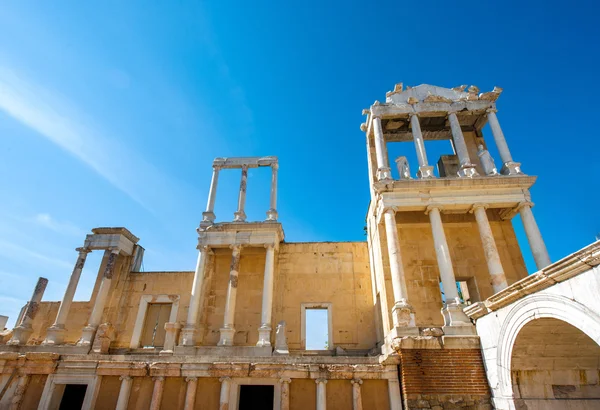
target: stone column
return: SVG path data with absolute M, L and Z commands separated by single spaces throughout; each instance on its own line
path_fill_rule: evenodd
M 230 377 L 221 377 L 219 380 L 221 383 L 219 410 L 228 410 L 229 408 L 229 397 L 230 393 L 231 381 Z
M 232 346 L 235 332 L 234 323 L 238 278 L 241 255 L 241 245 L 233 245 L 232 258 L 230 268 L 230 273 L 224 317 L 224 326 L 220 330 L 220 339 L 218 343 L 219 346 Z
M 20 410 L 21 406 L 26 390 L 30 380 L 30 376 L 25 374 L 26 375 L 19 375 L 17 383 L 15 390 L 11 399 L 10 404 L 9 410 Z
M 353 389 L 353 410 L 362 410 L 361 386 L 363 382 L 362 379 L 353 379 L 351 381 Z
M 323 378 L 319 378 L 315 380 L 315 381 L 317 385 L 316 400 L 316 410 L 326 410 L 326 388 L 327 380 Z
M 464 314 L 458 293 L 454 271 L 448 246 L 443 227 L 439 208 L 435 207 L 429 207 L 428 212 L 432 228 L 434 244 L 439 270 L 446 301 L 445 305 L 442 311 L 445 321 L 445 326 L 472 326 L 469 318 Z
M 182 340 L 181 342 L 183 346 L 194 346 L 196 342 L 197 322 L 202 299 L 202 290 L 206 267 L 206 263 L 210 252 L 210 248 L 206 246 L 200 246 L 192 287 L 190 302 L 186 323 L 182 331 Z
M 83 328 L 81 339 L 77 343 L 78 346 L 88 346 L 92 344 L 96 331 L 101 322 L 103 313 L 109 294 L 110 287 L 115 267 L 119 253 L 119 249 L 113 249 L 105 251 L 109 253 L 106 265 L 92 312 L 89 319 L 87 326 Z
M 402 410 L 402 402 L 400 392 L 400 385 L 398 379 L 388 379 L 388 390 L 390 406 L 390 410 Z
M 533 204 L 530 202 L 525 202 L 520 204 L 519 209 L 523 225 L 536 265 L 537 269 L 542 269 L 551 264 L 550 258 L 544 242 L 532 212 L 531 207 Z
M 271 187 L 270 198 L 270 208 L 267 212 L 267 221 L 276 221 L 278 217 L 277 206 L 277 185 L 278 165 L 276 162 L 271 165 L 272 171 Z
M 238 208 L 234 215 L 234 222 L 245 222 L 246 218 L 246 215 L 244 210 L 245 206 L 246 192 L 247 187 L 248 165 L 242 165 L 242 170 L 240 186 L 238 201 Z
M 290 406 L 289 398 L 290 394 L 289 389 L 289 384 L 291 383 L 291 379 L 289 378 L 282 378 L 279 380 L 281 387 L 281 391 L 280 410 L 289 410 Z
M 214 208 L 216 197 L 216 193 L 217 189 L 219 172 L 221 167 L 217 165 L 213 165 L 213 172 L 207 204 L 206 210 L 203 214 L 203 222 L 213 223 L 216 217 L 214 213 Z
M 489 108 L 487 112 L 488 121 L 497 147 L 503 164 L 501 171 L 502 174 L 511 175 L 521 174 L 520 163 L 513 162 L 513 160 L 503 133 L 496 115 L 497 110 L 494 108 Z
M 132 377 L 127 375 L 122 375 L 124 376 L 120 376 L 121 385 L 116 406 L 116 410 L 127 410 L 130 394 L 131 389 L 133 381 Z
M 485 204 L 474 204 L 472 210 L 475 216 L 477 222 L 487 264 L 489 273 L 491 278 L 491 283 L 495 294 L 496 293 L 507 287 L 507 281 L 504 273 L 499 254 L 489 222 L 487 217 L 486 210 L 488 206 Z
M 377 180 L 379 181 L 392 180 L 391 171 L 389 164 L 387 150 L 382 128 L 381 121 L 380 117 L 373 117 L 372 122 L 374 132 L 375 144 L 376 155 L 377 161 Z
M 475 165 L 471 163 L 467 147 L 456 113 L 452 112 L 448 112 L 448 118 L 450 123 L 451 131 L 460 166 L 459 173 L 459 177 L 471 177 L 478 176 Z
M 187 383 L 184 410 L 194 410 L 195 406 L 195 401 L 198 381 L 198 377 L 188 377 L 185 379 Z
M 416 149 L 419 166 L 419 170 L 417 173 L 417 178 L 434 178 L 435 176 L 433 172 L 433 166 L 429 166 L 426 152 L 423 138 L 420 126 L 418 115 L 415 113 L 410 114 L 410 119 L 413 137 Z
M 182 325 L 177 322 L 168 322 L 164 324 L 165 333 L 166 331 L 163 349 L 158 354 L 162 356 L 173 355 L 175 346 L 177 342 Z
M 73 270 L 66 290 L 61 303 L 55 320 L 52 326 L 48 328 L 46 337 L 42 344 L 45 345 L 49 345 L 62 344 L 64 340 L 65 325 L 76 290 L 87 256 L 90 250 L 86 248 L 77 248 L 79 255 L 77 261 Z
M 269 244 L 264 246 L 266 247 L 266 258 L 264 274 L 264 279 L 262 301 L 262 306 L 261 325 L 258 330 L 259 336 L 257 346 L 261 347 L 266 346 L 271 346 L 270 339 L 272 327 L 271 326 L 271 321 L 273 297 L 274 277 L 274 260 L 275 248 L 274 244 Z
M 164 387 L 165 376 L 159 376 L 153 378 L 154 382 L 154 386 L 150 406 L 150 410 L 160 410 L 160 409 Z
M 27 305 L 24 313 L 19 324 L 13 330 L 13 334 L 11 338 L 7 343 L 7 345 L 25 345 L 33 332 L 32 323 L 39 309 L 39 305 L 40 303 L 48 283 L 48 279 L 40 277 L 37 282 L 30 300 Z
M 390 268 L 394 298 L 394 305 L 392 309 L 392 316 L 394 327 L 415 327 L 414 314 L 414 310 L 408 302 L 408 297 L 403 266 L 394 209 L 389 208 L 384 211 L 384 219 L 386 234 Z

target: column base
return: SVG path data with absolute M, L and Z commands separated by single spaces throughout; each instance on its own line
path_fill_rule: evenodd
M 272 330 L 270 326 L 261 326 L 258 330 L 259 335 L 258 337 L 258 341 L 256 345 L 258 347 L 272 346 L 271 345 L 270 338 L 271 334 L 271 330 Z
M 392 309 L 392 316 L 393 322 L 395 327 L 415 327 L 415 319 L 414 310 L 412 306 L 404 301 L 395 303 Z
M 203 223 L 208 223 L 212 224 L 215 220 L 216 218 L 216 214 L 215 216 L 214 212 L 210 211 L 211 212 L 203 212 L 202 215 L 203 219 L 202 220 Z
M 233 341 L 235 333 L 235 329 L 233 328 L 221 328 L 220 331 L 220 339 L 217 345 L 218 346 L 233 346 Z
M 466 326 L 474 327 L 470 320 L 468 316 L 463 312 L 464 305 L 459 303 L 453 302 L 446 305 L 441 311 L 444 318 L 445 327 Z M 445 335 L 449 333 L 445 331 Z
M 245 222 L 247 217 L 244 211 L 239 211 L 234 212 L 234 222 Z
M 77 346 L 91 346 L 93 342 L 96 333 L 97 327 L 89 325 L 85 327 L 84 327 L 82 331 L 82 335 L 78 342 L 77 341 Z
M 417 178 L 422 179 L 435 178 L 434 171 L 434 167 L 432 166 L 420 166 L 418 171 L 417 172 Z
M 47 328 L 47 334 L 45 339 L 42 343 L 42 345 L 47 346 L 60 345 L 64 343 L 64 336 L 65 330 L 64 325 L 57 325 Z
M 165 324 L 165 329 L 166 333 L 165 338 L 163 349 L 159 353 L 160 356 L 169 355 L 173 355 L 173 351 L 177 341 L 182 325 L 176 322 L 169 322 Z
M 523 175 L 523 173 L 520 168 L 521 163 L 514 162 L 510 161 L 512 162 L 506 162 L 502 167 L 500 172 L 504 175 Z
M 10 340 L 5 344 L 15 346 L 22 345 L 26 345 L 30 337 L 33 332 L 32 326 L 18 326 L 13 329 L 13 334 Z
M 479 176 L 479 174 L 476 169 L 474 164 L 465 164 L 460 166 L 460 168 L 458 172 L 458 176 L 462 178 L 470 178 L 474 177 Z
M 388 167 L 384 168 L 378 168 L 377 173 L 377 177 L 378 181 L 384 182 L 387 181 L 392 181 L 393 179 L 391 173 L 391 169 Z
M 180 346 L 195 346 L 197 330 L 195 326 L 186 325 L 181 331 L 181 341 Z
M 277 221 L 278 216 L 278 212 L 274 209 L 269 209 L 266 213 L 267 217 L 266 221 L 273 221 L 273 222 Z

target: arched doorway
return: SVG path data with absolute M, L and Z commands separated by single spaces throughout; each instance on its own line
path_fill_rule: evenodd
M 510 361 L 511 381 L 516 408 L 539 409 L 600 409 L 600 346 L 581 330 L 559 319 L 548 317 L 543 317 L 529 321 L 523 326 L 516 336 Z

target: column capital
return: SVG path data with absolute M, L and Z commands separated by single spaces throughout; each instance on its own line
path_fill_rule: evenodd
M 229 245 L 229 247 L 235 254 L 235 252 L 239 253 L 245 245 L 239 244 L 231 244 L 233 245 Z
M 499 111 L 495 108 L 495 107 L 491 107 L 486 109 L 486 113 L 495 113 Z
M 485 203 L 476 203 L 472 205 L 469 211 L 469 213 L 474 213 L 474 211 L 478 208 L 482 208 L 485 210 L 487 210 L 489 208 L 489 204 Z
M 92 252 L 89 248 L 85 247 L 79 247 L 75 249 L 75 250 L 81 254 L 86 254 Z
M 228 376 L 223 377 L 219 378 L 219 382 L 223 383 L 224 382 L 230 382 L 231 380 L 232 379 Z
M 275 162 L 271 164 L 271 168 L 274 170 L 278 170 L 279 167 L 278 162 Z
M 318 384 L 320 383 L 327 384 L 328 380 L 325 378 L 317 378 L 316 380 L 315 378 L 315 383 Z
M 165 376 L 155 376 L 154 378 L 153 376 L 153 381 L 157 382 L 158 381 L 163 381 L 165 380 Z
M 268 244 L 264 244 L 264 246 L 266 249 L 273 248 L 273 250 L 276 246 L 276 244 L 274 243 L 266 243 Z
M 127 380 L 131 380 L 132 378 L 132 376 L 126 375 L 121 375 L 119 378 L 120 381 Z
M 441 213 L 441 207 L 436 205 L 430 205 L 426 207 L 425 214 L 428 215 L 431 211 L 436 210 Z
M 397 207 L 391 206 L 386 206 L 388 207 L 384 207 L 381 213 L 383 214 L 388 213 L 392 213 L 394 216 L 398 211 Z
M 219 164 L 213 164 L 213 170 L 218 172 L 219 171 L 222 169 L 223 169 L 223 165 Z
M 287 384 L 291 383 L 291 378 L 280 378 L 279 381 L 279 383 L 284 384 L 282 383 L 287 383 Z
M 249 169 L 249 165 L 247 164 L 242 164 L 241 167 L 242 171 L 247 171 Z
M 363 380 L 359 378 L 354 378 L 356 379 L 352 379 L 351 382 L 353 384 L 357 384 L 361 385 L 363 384 Z
M 198 379 L 198 377 L 187 377 L 186 376 L 185 381 L 189 383 L 190 382 L 196 382 Z
M 204 252 L 208 254 L 213 254 L 214 252 L 210 246 L 206 245 L 200 245 L 196 248 L 201 252 Z
M 522 208 L 526 206 L 530 208 L 532 208 L 534 205 L 534 203 L 530 201 L 523 201 L 519 203 L 515 209 L 517 212 Z
M 409 119 L 413 117 L 413 116 L 420 117 L 420 113 L 416 112 L 412 111 L 414 112 L 410 112 L 408 113 Z

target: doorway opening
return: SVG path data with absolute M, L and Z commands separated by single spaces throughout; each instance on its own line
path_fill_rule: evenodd
M 87 384 L 68 384 L 64 386 L 64 390 L 60 404 L 59 410 L 77 410 L 81 409 L 83 404 L 87 388 Z
M 273 410 L 274 406 L 274 385 L 240 385 L 239 405 L 238 410 Z

